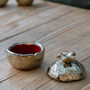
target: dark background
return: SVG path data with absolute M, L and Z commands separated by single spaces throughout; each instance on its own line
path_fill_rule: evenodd
M 90 9 L 90 0 L 48 0 L 46 1 L 51 1 L 59 3 L 62 3 L 70 5 L 75 6 L 82 8 Z

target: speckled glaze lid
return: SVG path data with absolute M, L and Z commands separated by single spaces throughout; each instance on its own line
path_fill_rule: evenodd
M 59 53 L 57 56 L 57 61 L 48 68 L 48 75 L 52 78 L 59 81 L 66 82 L 75 81 L 79 80 L 84 79 L 86 75 L 86 71 L 84 66 L 78 61 L 75 59 L 76 53 L 74 52 L 61 52 L 63 53 Z

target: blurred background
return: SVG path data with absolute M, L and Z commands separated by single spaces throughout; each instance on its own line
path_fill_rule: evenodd
M 49 1 L 56 2 L 57 3 L 61 3 L 69 5 L 78 7 L 83 8 L 90 9 L 90 0 L 46 0 Z

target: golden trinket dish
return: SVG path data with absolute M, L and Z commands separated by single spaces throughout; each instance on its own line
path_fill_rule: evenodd
M 38 67 L 42 64 L 44 56 L 45 49 L 44 49 L 43 45 L 37 42 L 35 43 L 30 43 L 26 42 L 28 43 L 17 43 L 11 46 L 6 50 L 7 56 L 9 60 L 11 65 L 18 69 L 27 70 L 28 69 L 32 69 Z

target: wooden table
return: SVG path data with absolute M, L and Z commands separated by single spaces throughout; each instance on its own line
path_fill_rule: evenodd
M 56 4 L 48 2 L 40 2 L 37 0 L 35 0 L 39 2 L 35 2 L 33 6 L 29 7 L 18 7 L 14 0 L 11 0 L 5 8 L 0 8 L 0 90 L 79 90 L 83 88 L 83 90 L 90 90 L 90 41 L 90 11 L 78 8 L 67 6 L 60 4 Z M 5 54 L 5 50 L 6 48 L 14 43 L 19 42 L 33 42 L 37 41 L 43 43 L 46 49 L 46 53 L 45 56 L 44 61 L 40 68 L 28 71 L 22 71 L 14 69 L 9 63 L 7 58 Z M 70 83 L 64 83 L 58 82 L 52 79 L 47 76 L 47 69 L 49 65 L 55 61 L 56 56 L 58 52 L 62 52 L 63 51 L 74 51 L 78 54 L 76 58 L 85 65 L 87 72 L 87 78 L 81 81 Z

